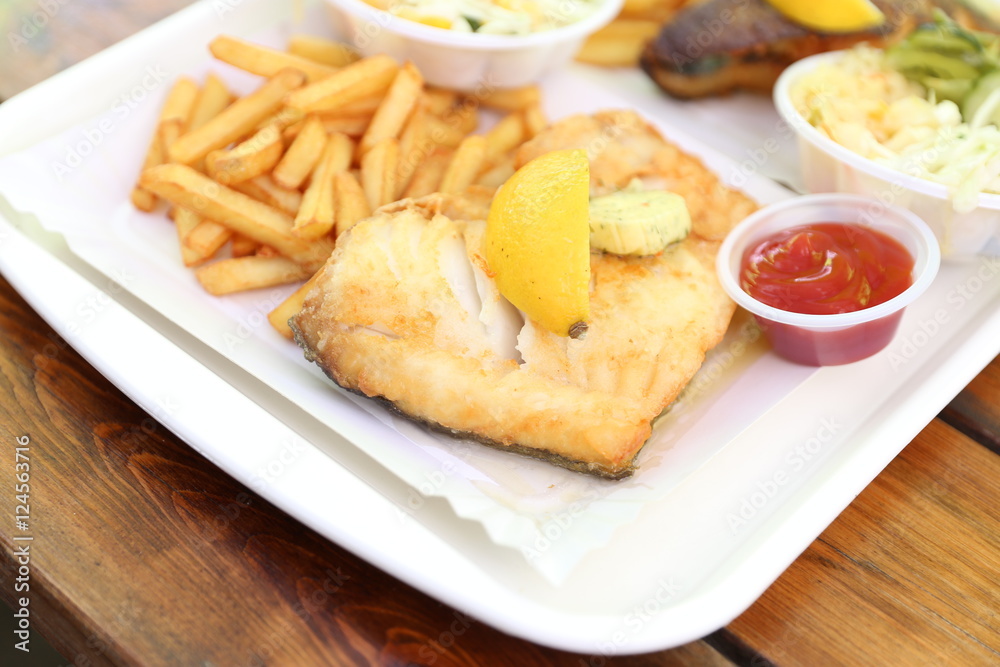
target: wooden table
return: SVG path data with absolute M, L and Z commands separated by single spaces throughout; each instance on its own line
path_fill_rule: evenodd
M 32 438 L 35 556 L 31 562 L 32 625 L 75 665 L 127 664 L 466 665 L 984 665 L 1000 663 L 1000 366 L 996 360 L 957 396 L 751 608 L 725 628 L 695 643 L 655 654 L 608 659 L 569 654 L 510 637 L 466 617 L 385 574 L 297 523 L 213 466 L 131 402 L 60 339 L 5 281 L 0 280 L 0 436 L 5 450 L 0 515 L 13 516 L 13 446 L 20 435 Z M 188 3 L 184 0 L 74 0 L 50 17 L 47 37 L 14 54 L 0 50 L 0 97 L 8 96 Z M 0 595 L 12 605 L 17 567 L 12 520 L 0 522 L 3 549 Z M 0 8 L 0 24 L 5 35 L 40 5 L 16 0 Z M 204 531 L 223 511 L 227 519 L 208 535 Z

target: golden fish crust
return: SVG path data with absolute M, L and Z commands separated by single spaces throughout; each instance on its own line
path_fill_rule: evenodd
M 558 148 L 593 148 L 594 139 L 617 127 L 592 162 L 592 191 L 623 186 L 633 178 L 653 179 L 687 198 L 694 228 L 689 238 L 657 256 L 638 258 L 592 253 L 589 330 L 583 339 L 564 338 L 537 327 L 499 295 L 485 261 L 484 204 L 441 196 L 391 204 L 343 235 L 299 313 L 289 322 L 307 356 L 342 388 L 386 402 L 403 414 L 440 430 L 583 472 L 616 479 L 632 474 L 636 455 L 650 435 L 652 422 L 679 394 L 726 331 L 735 307 L 717 283 L 714 258 L 724 233 L 756 207 L 746 196 L 723 187 L 699 161 L 679 151 L 631 112 L 610 112 L 564 120 L 522 147 L 522 159 Z

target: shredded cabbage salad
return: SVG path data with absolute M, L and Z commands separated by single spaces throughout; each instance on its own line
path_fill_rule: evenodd
M 803 76 L 790 90 L 792 103 L 808 122 L 834 141 L 875 162 L 905 173 L 947 185 L 955 211 L 966 212 L 976 209 L 980 192 L 1000 193 L 1000 128 L 985 121 L 992 113 L 976 113 L 971 122 L 964 122 L 958 106 L 952 101 L 936 101 L 933 95 L 888 66 L 882 51 L 861 45 L 853 49 L 836 63 L 825 63 Z M 983 106 L 995 109 L 1000 100 L 999 91 Z
M 370 4 L 400 17 L 436 27 L 462 32 L 503 35 L 523 35 L 548 30 L 579 21 L 593 12 L 601 0 L 366 0 Z

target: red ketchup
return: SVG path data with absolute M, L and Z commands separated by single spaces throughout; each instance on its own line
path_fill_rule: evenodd
M 834 314 L 858 311 L 883 303 L 902 293 L 912 284 L 913 257 L 899 242 L 885 234 L 862 226 L 838 223 L 814 223 L 783 230 L 748 249 L 743 258 L 740 282 L 743 289 L 758 301 L 782 310 L 806 314 Z M 890 316 L 842 329 L 819 331 L 758 318 L 762 328 L 767 332 L 776 351 L 796 362 L 814 365 L 831 365 L 853 362 L 883 348 L 894 335 L 903 311 Z

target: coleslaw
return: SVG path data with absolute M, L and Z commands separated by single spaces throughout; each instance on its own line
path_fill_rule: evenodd
M 937 101 L 934 95 L 889 66 L 884 51 L 861 45 L 850 50 L 837 62 L 823 64 L 805 75 L 791 87 L 791 102 L 807 121 L 834 141 L 879 164 L 948 186 L 955 211 L 967 212 L 977 208 L 979 192 L 1000 193 L 1000 128 L 988 122 L 989 114 L 980 113 L 966 123 L 957 104 L 949 100 Z

